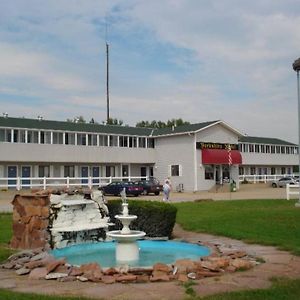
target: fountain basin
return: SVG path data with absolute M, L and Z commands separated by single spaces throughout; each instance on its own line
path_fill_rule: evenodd
M 145 236 L 146 234 L 146 233 L 141 231 L 137 231 L 131 230 L 130 233 L 126 234 L 122 233 L 122 230 L 118 230 L 114 231 L 110 231 L 106 233 L 106 235 L 118 241 L 118 242 L 125 243 L 132 242 Z
M 209 248 L 201 245 L 174 241 L 153 241 L 144 240 L 136 242 L 140 251 L 140 256 L 138 261 L 134 261 L 129 263 L 130 266 L 145 267 L 151 266 L 158 262 L 169 264 L 173 264 L 176 260 L 185 258 L 195 260 L 199 260 L 200 257 L 208 256 L 211 252 Z M 103 267 L 112 267 L 120 265 L 116 260 L 115 254 L 116 242 L 98 242 L 100 243 L 95 243 L 76 245 L 59 249 L 55 249 L 50 253 L 57 258 L 65 257 L 70 264 L 80 265 L 86 263 L 97 262 Z

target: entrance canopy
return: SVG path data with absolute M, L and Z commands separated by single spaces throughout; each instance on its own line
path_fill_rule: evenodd
M 202 149 L 202 164 L 229 164 L 229 154 L 228 150 L 224 149 Z M 242 158 L 240 152 L 237 150 L 231 150 L 231 158 L 232 164 L 241 164 L 242 162 Z

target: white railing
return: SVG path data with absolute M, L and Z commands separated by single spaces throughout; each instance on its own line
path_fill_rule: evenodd
M 121 181 L 125 180 L 132 181 L 144 179 L 148 179 L 148 177 L 142 176 L 116 177 L 94 177 L 88 176 L 90 177 L 24 177 L 0 178 L 0 189 L 14 188 L 20 190 L 23 188 L 40 188 L 45 189 L 49 187 L 64 187 L 68 188 L 72 187 L 89 187 L 87 188 L 100 187 L 106 185 L 114 181 Z
M 295 185 L 287 184 L 286 187 L 286 196 L 287 200 L 290 200 L 290 195 L 299 195 L 299 187 L 300 189 L 299 185 Z
M 239 182 L 248 181 L 248 182 L 257 183 L 262 182 L 266 183 L 269 182 L 276 181 L 283 177 L 292 177 L 296 174 L 276 174 L 274 175 L 239 175 Z

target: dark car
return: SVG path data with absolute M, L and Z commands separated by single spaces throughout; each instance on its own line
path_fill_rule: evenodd
M 144 180 L 136 182 L 137 185 L 142 186 L 143 190 L 143 194 L 146 195 L 151 194 L 149 193 L 154 193 L 155 195 L 159 195 L 163 188 L 163 186 L 156 180 L 153 179 L 149 180 Z
M 141 194 L 142 194 L 143 190 L 142 186 L 136 185 L 135 183 L 131 182 L 113 182 L 101 188 L 103 192 L 106 196 L 106 194 L 116 195 L 114 196 L 120 195 L 120 193 L 125 187 L 126 195 L 130 195 L 137 196 Z

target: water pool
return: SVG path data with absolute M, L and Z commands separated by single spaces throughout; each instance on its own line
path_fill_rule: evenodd
M 130 264 L 130 265 L 143 267 L 153 265 L 158 262 L 169 264 L 174 262 L 178 259 L 187 258 L 194 260 L 198 260 L 200 257 L 209 255 L 210 251 L 208 247 L 183 242 L 169 241 L 156 241 L 140 240 L 138 244 L 140 251 L 140 256 L 139 261 Z M 116 266 L 115 253 L 115 242 L 99 242 L 101 243 L 82 244 L 54 250 L 50 253 L 57 258 L 65 257 L 70 264 L 79 265 L 92 262 L 97 262 L 103 267 L 111 267 Z

